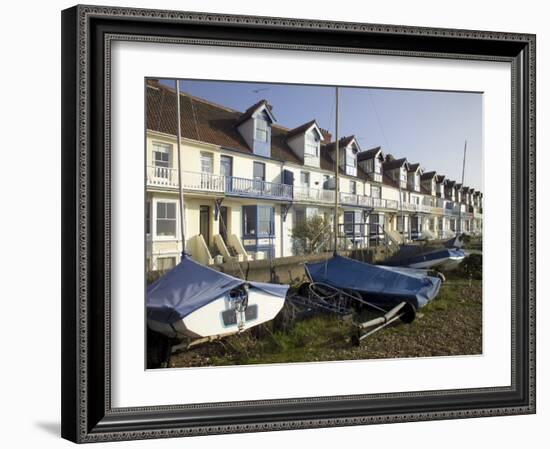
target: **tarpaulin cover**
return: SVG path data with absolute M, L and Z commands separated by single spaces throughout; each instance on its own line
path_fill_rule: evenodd
M 309 276 L 313 282 L 325 283 L 337 288 L 357 291 L 363 294 L 365 300 L 374 304 L 382 306 L 392 306 L 404 301 L 411 303 L 416 308 L 421 307 L 437 295 L 441 284 L 441 278 L 428 276 L 421 272 L 414 272 L 410 270 L 404 270 L 397 268 L 373 265 L 340 256 L 335 256 L 325 262 L 306 264 L 306 268 Z
M 388 264 L 395 265 L 406 266 L 418 263 L 430 261 L 436 261 L 441 259 L 460 258 L 464 258 L 465 254 L 463 250 L 459 249 L 450 249 L 446 248 L 423 253 L 409 257 L 404 257 L 398 260 L 394 260 Z
M 245 284 L 249 284 L 249 292 L 258 289 L 278 298 L 285 297 L 288 289 L 287 285 L 252 282 L 245 281 L 217 271 L 202 265 L 185 256 L 180 263 L 162 277 L 147 287 L 147 310 L 148 318 L 165 323 L 173 323 L 183 318 L 203 306 L 224 295 L 233 289 Z

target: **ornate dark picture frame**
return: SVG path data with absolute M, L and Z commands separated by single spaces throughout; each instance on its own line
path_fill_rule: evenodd
M 139 439 L 235 432 L 244 432 L 535 413 L 535 35 L 321 21 L 90 6 L 76 6 L 62 12 L 62 367 L 62 437 L 77 442 Z M 480 60 L 508 61 L 512 68 L 512 205 L 512 324 L 511 385 L 506 387 L 311 398 L 117 409 L 111 406 L 110 299 L 110 45 L 115 40 L 135 40 L 162 43 L 186 43 L 248 47 Z

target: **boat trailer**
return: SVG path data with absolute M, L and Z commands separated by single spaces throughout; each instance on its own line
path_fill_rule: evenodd
M 297 292 L 288 296 L 287 300 L 294 306 L 304 312 L 334 314 L 341 317 L 352 317 L 352 324 L 355 330 L 352 339 L 353 345 L 359 345 L 366 338 L 381 330 L 399 319 L 405 323 L 411 323 L 416 318 L 416 309 L 410 302 L 403 301 L 389 310 L 383 308 L 367 300 L 357 291 L 340 289 L 322 282 L 305 282 L 299 287 Z M 384 315 L 363 322 L 357 320 L 358 312 L 366 308 L 373 309 Z

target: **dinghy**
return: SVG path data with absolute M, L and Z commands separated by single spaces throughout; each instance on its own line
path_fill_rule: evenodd
M 306 272 L 311 281 L 317 283 L 323 283 L 348 292 L 356 292 L 360 294 L 362 299 L 373 305 L 387 309 L 403 302 L 410 304 L 415 310 L 423 306 L 438 295 L 442 280 L 438 277 L 426 275 L 425 272 L 416 272 L 395 267 L 377 266 L 336 255 L 324 262 L 305 264 Z
M 462 262 L 465 257 L 464 251 L 460 249 L 450 248 L 442 248 L 407 257 L 405 256 L 393 261 L 388 261 L 388 265 L 393 266 L 399 266 L 422 269 L 436 269 L 450 270 L 455 268 Z
M 150 329 L 171 339 L 213 337 L 235 334 L 273 319 L 283 307 L 288 287 L 284 285 L 245 281 L 217 271 L 197 263 L 185 254 L 180 263 L 165 275 L 147 288 L 147 321 Z

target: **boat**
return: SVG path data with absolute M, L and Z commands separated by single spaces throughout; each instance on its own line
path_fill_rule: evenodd
M 311 282 L 326 284 L 334 288 L 348 292 L 359 293 L 362 299 L 370 305 L 380 307 L 386 310 L 401 303 L 406 302 L 416 310 L 426 304 L 437 296 L 442 282 L 440 277 L 427 275 L 423 270 L 418 271 L 396 267 L 373 265 L 338 255 L 335 255 L 323 262 L 305 264 L 306 273 Z
M 414 254 L 412 251 L 407 254 L 407 247 L 402 252 L 385 262 L 388 266 L 398 266 L 421 269 L 434 269 L 451 270 L 456 268 L 465 258 L 465 253 L 462 249 L 456 248 L 442 248 Z
M 150 329 L 170 339 L 195 339 L 209 337 L 219 337 L 239 333 L 275 318 L 284 305 L 288 285 L 272 284 L 246 281 L 212 269 L 194 261 L 186 254 L 179 264 L 147 288 L 147 322 Z

